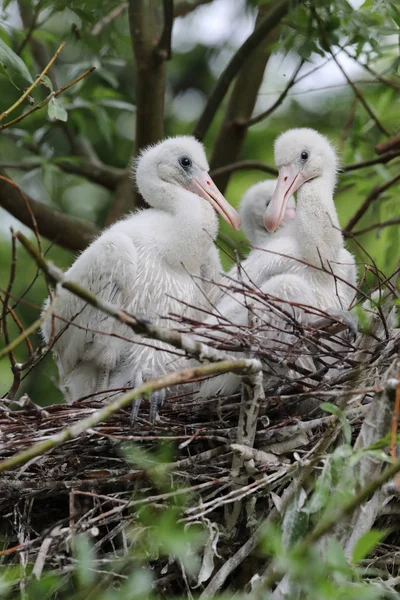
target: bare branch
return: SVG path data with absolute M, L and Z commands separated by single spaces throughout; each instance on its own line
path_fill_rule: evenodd
M 400 148 L 395 151 L 391 151 L 381 155 L 380 157 L 375 158 L 347 165 L 341 168 L 341 172 L 349 172 L 371 166 L 378 164 L 386 164 L 391 161 L 400 156 Z
M 278 176 L 278 172 L 276 168 L 266 165 L 263 162 L 259 161 L 244 160 L 234 163 L 230 164 L 217 168 L 211 170 L 210 174 L 214 179 L 223 174 L 230 173 L 237 171 L 246 170 L 258 170 L 269 174 L 274 176 Z
M 179 0 L 175 2 L 174 10 L 174 14 L 175 18 L 179 17 L 183 17 L 197 9 L 199 7 L 203 5 L 211 3 L 213 0 Z
M 39 233 L 54 242 L 68 249 L 75 251 L 83 250 L 93 239 L 98 233 L 97 228 L 87 221 L 74 217 L 68 215 L 55 209 L 52 209 L 44 204 L 33 199 L 23 192 L 20 189 L 14 182 L 7 177 L 5 172 L 0 167 L 0 205 L 29 228 L 33 228 L 31 216 L 26 204 L 27 201 L 37 222 Z
M 172 30 L 174 18 L 174 13 L 173 0 L 163 0 L 164 16 L 164 26 L 158 45 L 158 51 L 163 58 L 170 60 L 172 56 L 171 46 L 171 42 Z
M 219 78 L 214 89 L 211 94 L 197 124 L 192 133 L 200 140 L 204 138 L 218 109 L 227 93 L 232 82 L 248 58 L 267 36 L 279 23 L 287 13 L 291 4 L 289 0 L 281 0 L 273 5 L 274 6 L 260 24 L 253 32 L 240 48 L 236 52 Z
M 400 151 L 400 135 L 397 135 L 390 138 L 384 142 L 375 146 L 375 152 L 380 155 L 384 155 L 384 153 L 394 151 L 396 151 L 399 155 Z
M 245 124 L 249 127 L 260 122 L 265 119 L 269 116 L 282 104 L 285 99 L 291 88 L 295 85 L 297 76 L 303 65 L 305 61 L 301 60 L 298 66 L 292 76 L 287 85 L 273 105 L 262 113 L 252 118 Z
M 124 2 L 112 10 L 99 21 L 93 27 L 90 33 L 93 36 L 98 36 L 103 30 L 107 26 L 114 20 L 120 16 L 128 7 L 128 2 Z
M 88 417 L 52 436 L 44 441 L 40 442 L 0 463 L 0 473 L 24 464 L 28 461 L 47 452 L 51 449 L 79 436 L 86 431 L 106 420 L 121 409 L 129 406 L 133 400 L 150 394 L 154 391 L 181 384 L 199 377 L 230 372 L 249 372 L 249 361 L 243 360 L 228 360 L 187 369 L 171 373 L 163 377 L 149 381 L 120 397 Z
M 321 37 L 324 41 L 335 63 L 345 78 L 348 84 L 351 88 L 356 97 L 357 97 L 364 108 L 377 127 L 384 135 L 389 136 L 390 134 L 386 129 L 381 123 L 365 99 L 362 93 L 359 89 L 349 77 L 330 47 L 323 24 L 316 10 L 313 8 L 313 12 L 316 18 L 320 32 Z
M 276 39 L 276 30 L 272 30 L 267 36 L 264 41 L 248 58 L 241 69 L 235 81 L 228 101 L 223 120 L 217 134 L 213 148 L 210 165 L 215 175 L 215 169 L 233 163 L 239 157 L 247 132 L 247 123 L 253 113 L 260 87 L 262 83 L 265 68 L 271 54 L 270 49 L 271 42 Z M 223 194 L 230 179 L 230 172 L 224 172 L 216 176 L 216 183 Z M 265 4 L 259 7 L 255 28 L 256 29 L 268 13 L 269 5 Z
M 371 231 L 375 229 L 383 229 L 383 228 L 391 226 L 400 224 L 400 218 L 394 218 L 381 222 L 375 223 L 363 229 L 357 230 L 352 232 L 352 236 L 360 235 Z
M 375 186 L 364 201 L 355 214 L 349 221 L 343 230 L 344 235 L 348 234 L 358 222 L 366 212 L 371 204 L 384 192 L 392 186 L 396 184 L 400 179 L 400 173 L 391 179 L 383 184 Z

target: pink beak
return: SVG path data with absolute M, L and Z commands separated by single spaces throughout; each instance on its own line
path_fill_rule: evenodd
M 240 229 L 241 221 L 240 217 L 236 210 L 232 207 L 221 193 L 206 171 L 200 171 L 193 179 L 192 184 L 187 188 L 209 202 L 212 206 L 233 229 L 238 230 Z
M 306 179 L 300 170 L 295 165 L 291 164 L 280 168 L 276 187 L 264 216 L 264 224 L 266 229 L 270 232 L 275 232 L 285 218 L 291 214 L 292 208 L 288 206 L 289 200 L 298 189 L 305 183 Z

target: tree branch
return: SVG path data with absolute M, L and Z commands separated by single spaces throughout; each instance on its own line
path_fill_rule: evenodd
M 25 202 L 28 203 L 37 222 L 39 233 L 54 242 L 70 250 L 76 251 L 83 250 L 93 239 L 98 233 L 97 228 L 87 221 L 67 215 L 60 211 L 52 209 L 44 204 L 33 199 L 23 192 L 20 189 L 14 182 L 7 177 L 5 172 L 0 167 L 0 205 L 29 228 L 34 229 L 31 216 Z
M 348 76 L 346 72 L 340 63 L 330 47 L 323 24 L 316 10 L 313 8 L 313 12 L 316 18 L 318 25 L 321 37 L 329 51 L 335 63 L 345 78 L 348 84 L 351 88 L 356 97 L 357 97 L 367 113 L 374 122 L 377 127 L 384 135 L 389 136 L 390 134 L 386 129 L 381 123 L 365 99 L 362 93 Z
M 265 119 L 273 113 L 283 102 L 291 88 L 295 85 L 297 76 L 303 65 L 305 61 L 301 60 L 299 64 L 284 90 L 283 90 L 278 98 L 274 104 L 269 108 L 260 114 L 252 118 L 245 124 L 249 127 L 260 122 Z
M 384 192 L 400 180 L 400 173 L 391 179 L 383 184 L 375 186 L 351 219 L 349 221 L 343 230 L 344 235 L 348 234 L 358 222 L 366 212 L 371 204 Z
M 235 81 L 226 109 L 223 120 L 216 137 L 210 161 L 210 165 L 215 174 L 215 169 L 234 162 L 240 154 L 247 132 L 247 124 L 253 112 L 267 63 L 271 53 L 269 48 L 276 35 L 276 30 L 272 30 L 267 36 L 263 43 L 251 54 L 243 65 Z M 223 194 L 228 184 L 231 172 L 225 172 L 216 176 L 216 183 Z M 267 3 L 260 6 L 256 22 L 255 29 L 261 24 L 270 7 Z
M 371 231 L 375 229 L 383 229 L 383 228 L 395 225 L 399 225 L 400 223 L 400 216 L 399 218 L 395 218 L 391 219 L 381 222 L 375 223 L 370 226 L 363 229 L 357 230 L 352 232 L 352 236 L 355 236 L 363 234 Z
M 211 94 L 200 118 L 196 126 L 193 131 L 193 135 L 202 140 L 207 132 L 209 127 L 233 80 L 249 57 L 265 38 L 279 23 L 287 13 L 291 4 L 289 0 L 279 0 L 274 6 L 258 26 L 240 48 L 236 52 L 219 78 L 214 89 Z
M 183 17 L 197 9 L 199 7 L 203 5 L 211 3 L 214 0 L 181 0 L 175 2 L 174 10 L 174 14 L 175 18 L 179 17 Z
M 214 179 L 223 174 L 230 173 L 237 171 L 246 170 L 258 170 L 269 174 L 274 176 L 278 176 L 278 170 L 275 168 L 264 164 L 263 162 L 259 161 L 244 160 L 234 163 L 230 164 L 214 169 L 210 170 L 210 174 Z
M 400 148 L 396 151 L 391 151 L 381 155 L 380 157 L 375 158 L 359 162 L 346 165 L 340 170 L 343 172 L 349 172 L 378 164 L 385 164 L 400 156 Z
M 399 155 L 400 153 L 400 135 L 397 135 L 390 138 L 384 142 L 375 146 L 375 152 L 380 155 L 384 155 L 385 152 L 396 151 Z
M 114 414 L 123 408 L 127 407 L 136 399 L 150 394 L 155 391 L 190 381 L 196 378 L 231 372 L 245 373 L 252 369 L 245 358 L 241 360 L 228 360 L 178 371 L 150 381 L 124 394 L 101 409 L 84 419 L 45 440 L 33 445 L 28 449 L 18 453 L 0 463 L 0 473 L 26 463 L 34 457 L 42 455 L 51 449 L 79 436 L 86 431 L 105 421 Z

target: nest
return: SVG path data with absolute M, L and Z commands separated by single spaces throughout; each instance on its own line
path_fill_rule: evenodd
M 262 521 L 279 518 L 288 502 L 303 484 L 305 477 L 311 482 L 324 456 L 343 441 L 342 421 L 337 415 L 321 410 L 321 403 L 329 402 L 339 407 L 351 428 L 352 442 L 359 447 L 365 447 L 385 436 L 389 430 L 393 399 L 393 379 L 398 373 L 399 330 L 395 329 L 392 288 L 384 307 L 374 311 L 369 334 L 359 334 L 357 341 L 333 333 L 293 327 L 293 318 L 286 312 L 296 340 L 278 350 L 275 339 L 272 348 L 249 327 L 225 335 L 223 345 L 230 351 L 250 354 L 261 359 L 265 366 L 264 381 L 270 381 L 265 394 L 257 397 L 251 376 L 244 377 L 242 389 L 232 396 L 200 398 L 187 393 L 169 397 L 154 424 L 149 424 L 144 402 L 137 421 L 132 427 L 129 409 L 122 410 L 76 437 L 71 433 L 68 440 L 0 475 L 0 511 L 5 549 L 1 552 L 9 563 L 18 562 L 22 555 L 34 565 L 33 573 L 39 578 L 45 567 L 68 573 L 75 563 L 70 543 L 76 533 L 86 532 L 91 536 L 99 566 L 126 557 L 137 542 L 134 532 L 143 509 L 160 510 L 175 503 L 179 496 L 185 499 L 176 518 L 184 524 L 200 523 L 208 532 L 208 540 L 199 555 L 199 571 L 189 583 L 181 564 L 169 557 L 148 560 L 154 572 L 154 585 L 168 594 L 180 593 L 190 585 L 205 585 L 208 598 L 228 581 L 236 589 L 249 579 L 249 560 L 253 575 L 259 565 L 251 553 L 257 545 L 257 530 Z M 54 405 L 41 409 L 27 400 L 17 412 L 5 404 L 0 415 L 0 461 L 7 459 L 74 426 L 103 407 L 105 402 L 93 398 L 70 405 Z M 295 364 L 306 348 L 313 347 L 314 373 Z M 363 466 L 362 477 L 364 481 L 374 476 L 382 467 L 375 464 Z M 214 328 L 207 332 L 210 345 L 222 346 Z M 168 456 L 159 464 L 160 446 L 168 449 Z M 382 544 L 376 552 L 387 560 L 387 548 Z M 352 542 L 341 531 L 337 531 L 345 546 Z M 370 524 L 385 516 L 377 509 Z M 289 365 L 295 376 L 288 377 L 283 364 Z M 225 575 L 221 577 L 220 568 L 227 564 Z M 351 518 L 366 518 L 361 512 Z M 214 548 L 210 564 L 210 547 Z M 188 325 L 194 332 L 196 324 Z

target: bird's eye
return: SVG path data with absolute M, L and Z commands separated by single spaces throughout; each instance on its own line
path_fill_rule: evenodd
M 301 159 L 303 160 L 307 160 L 309 156 L 309 153 L 306 151 L 302 151 L 301 155 Z
M 192 161 L 189 157 L 185 156 L 179 158 L 179 162 L 181 166 L 185 169 L 186 169 L 192 166 Z

